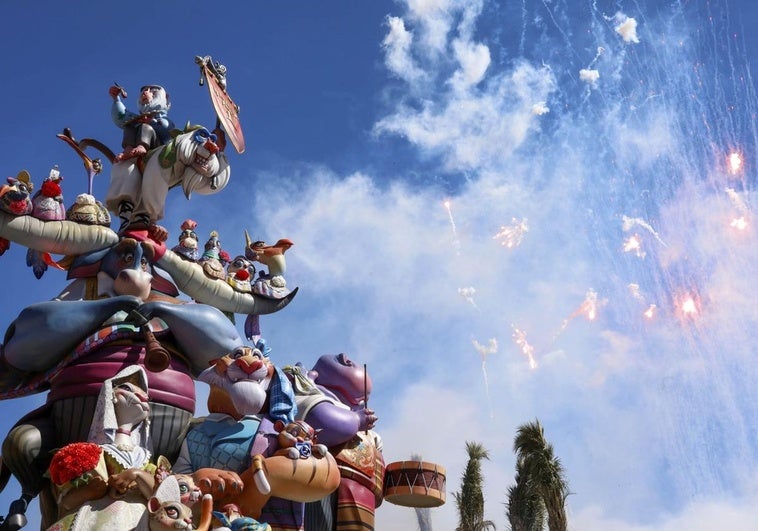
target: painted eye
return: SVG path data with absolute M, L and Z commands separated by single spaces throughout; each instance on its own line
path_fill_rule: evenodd
M 173 519 L 177 519 L 180 515 L 180 512 L 178 507 L 174 505 L 170 505 L 165 508 L 165 512 L 168 517 Z
M 237 359 L 243 357 L 245 354 L 245 350 L 242 348 L 237 348 L 231 355 L 233 359 Z
M 200 128 L 194 133 L 193 138 L 197 143 L 203 143 L 211 136 L 210 132 L 206 129 L 204 128 Z
M 189 486 L 187 483 L 181 482 L 179 484 L 180 493 L 183 494 L 185 494 L 189 492 L 190 490 Z

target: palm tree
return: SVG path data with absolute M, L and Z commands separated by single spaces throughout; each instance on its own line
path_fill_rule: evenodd
M 567 519 L 565 509 L 565 501 L 569 493 L 568 486 L 560 460 L 554 454 L 553 447 L 545 438 L 543 428 L 538 420 L 519 426 L 514 441 L 514 450 L 517 456 L 517 468 L 516 485 L 509 490 L 508 518 L 514 531 L 518 530 L 513 524 L 532 526 L 519 528 L 528 531 L 541 530 L 543 526 L 539 513 L 541 504 L 546 514 L 549 531 L 567 531 Z
M 512 531 L 543 531 L 546 516 L 544 503 L 525 472 L 523 463 L 517 462 L 516 466 L 517 470 L 515 479 L 516 483 L 508 489 L 507 512 L 507 517 Z
M 461 492 L 454 493 L 459 513 L 459 524 L 455 531 L 485 531 L 490 529 L 495 530 L 495 524 L 489 520 L 484 520 L 484 497 L 482 492 L 483 482 L 481 471 L 481 459 L 489 459 L 488 453 L 480 443 L 466 442 L 466 449 L 469 459 L 462 478 Z

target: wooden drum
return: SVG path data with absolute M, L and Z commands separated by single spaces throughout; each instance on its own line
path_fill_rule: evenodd
M 386 466 L 384 481 L 384 499 L 394 504 L 409 507 L 423 508 L 428 507 L 436 507 L 444 504 L 446 495 L 446 481 L 445 468 L 438 464 L 420 461 L 399 461 L 390 463 Z

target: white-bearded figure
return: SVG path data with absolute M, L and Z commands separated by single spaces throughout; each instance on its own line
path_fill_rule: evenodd
M 230 175 L 230 167 L 222 149 L 225 142 L 217 135 L 200 126 L 189 126 L 166 144 L 150 152 L 144 157 L 132 158 L 116 162 L 112 169 L 110 186 L 105 201 L 106 207 L 120 217 L 121 223 L 119 231 L 147 229 L 163 218 L 165 199 L 170 188 L 180 184 L 188 200 L 192 193 L 207 194 L 217 193 L 227 185 Z

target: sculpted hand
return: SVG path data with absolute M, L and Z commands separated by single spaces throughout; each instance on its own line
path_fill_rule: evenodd
M 135 309 L 139 308 L 144 302 L 138 297 L 133 295 L 119 295 L 111 299 L 119 306 L 121 310 L 128 312 Z
M 120 88 L 115 86 L 111 86 L 108 90 L 110 96 L 114 99 L 120 94 L 121 90 Z
M 360 426 L 360 430 L 363 431 L 373 429 L 373 428 L 378 420 L 378 417 L 375 415 L 373 410 L 367 408 L 359 412 L 363 414 L 362 415 Z
M 111 496 L 115 498 L 123 496 L 127 491 L 137 486 L 136 483 L 137 474 L 135 469 L 127 469 L 119 473 L 109 476 L 108 485 L 111 489 Z
M 211 494 L 215 502 L 222 501 L 230 501 L 236 499 L 242 492 L 244 488 L 244 484 L 237 473 L 220 469 L 208 468 L 203 468 L 194 472 L 192 475 L 194 481 L 203 494 Z

